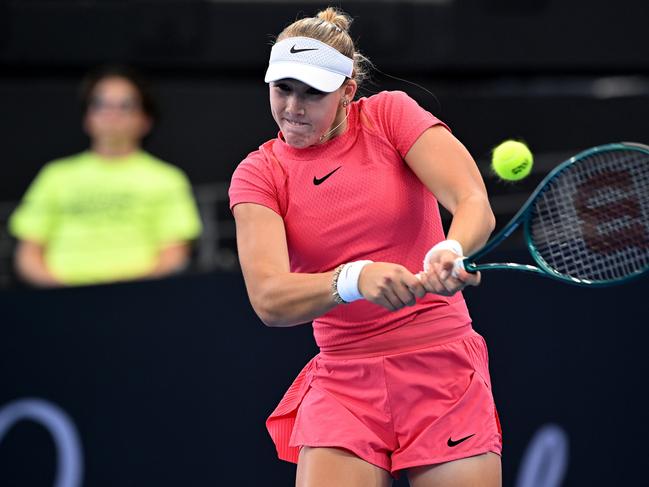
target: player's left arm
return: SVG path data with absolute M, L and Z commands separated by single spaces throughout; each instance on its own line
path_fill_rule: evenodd
M 447 238 L 458 241 L 462 246 L 465 255 L 469 255 L 484 245 L 495 226 L 495 218 L 490 206 L 485 185 L 475 161 L 463 144 L 441 125 L 437 125 L 426 130 L 416 141 L 405 156 L 405 162 L 437 199 L 452 215 L 452 219 Z M 440 282 L 430 282 L 427 287 L 430 291 L 442 294 L 452 294 L 466 284 L 478 284 L 481 276 L 460 271 L 460 280 L 449 278 L 454 260 L 458 257 L 453 251 L 438 251 L 432 265 Z M 438 284 L 443 285 L 443 290 Z

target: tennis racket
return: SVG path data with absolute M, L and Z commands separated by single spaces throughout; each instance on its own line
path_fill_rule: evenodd
M 535 273 L 573 284 L 588 286 L 606 286 L 625 282 L 638 277 L 649 270 L 649 146 L 633 143 L 614 143 L 587 149 L 559 165 L 545 177 L 519 211 L 505 227 L 480 250 L 464 259 L 458 259 L 456 266 L 471 272 L 497 270 L 514 270 Z M 526 244 L 536 265 L 509 263 L 475 263 L 509 236 L 519 225 L 523 225 Z

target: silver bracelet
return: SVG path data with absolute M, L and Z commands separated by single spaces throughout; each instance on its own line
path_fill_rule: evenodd
M 338 291 L 338 279 L 343 268 L 344 268 L 345 264 L 341 264 L 335 269 L 332 280 L 331 287 L 331 292 L 335 302 L 338 304 L 347 304 L 347 302 L 342 299 Z

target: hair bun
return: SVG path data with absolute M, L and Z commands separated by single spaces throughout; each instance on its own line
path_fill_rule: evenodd
M 352 21 L 352 18 L 347 15 L 343 12 L 333 7 L 329 7 L 321 11 L 315 16 L 319 19 L 330 23 L 334 25 L 343 31 L 348 32 Z
M 277 37 L 276 42 L 292 37 L 309 37 L 320 41 L 332 47 L 347 57 L 353 59 L 353 70 L 351 78 L 359 84 L 368 77 L 372 64 L 369 59 L 356 50 L 354 42 L 349 33 L 349 29 L 353 18 L 343 11 L 334 7 L 329 7 L 312 16 L 305 17 L 295 21 L 283 29 Z

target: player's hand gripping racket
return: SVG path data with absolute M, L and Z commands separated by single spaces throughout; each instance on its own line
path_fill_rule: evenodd
M 533 272 L 573 284 L 603 286 L 620 283 L 639 276 L 649 270 L 649 147 L 633 143 L 616 143 L 594 147 L 584 151 L 557 166 L 539 185 L 520 210 L 502 230 L 480 250 L 465 259 L 458 259 L 456 267 L 463 267 L 469 272 L 499 269 Z M 491 263 L 477 264 L 476 261 L 495 248 L 521 224 L 524 225 L 525 242 L 537 266 L 512 263 Z

